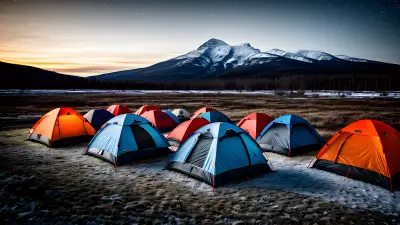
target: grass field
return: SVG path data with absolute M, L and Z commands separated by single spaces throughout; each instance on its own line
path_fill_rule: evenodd
M 203 106 L 215 107 L 236 122 L 251 112 L 263 112 L 275 117 L 289 113 L 298 115 L 310 121 L 326 141 L 339 129 L 357 120 L 366 118 L 384 121 L 399 130 L 400 124 L 400 101 L 393 99 L 347 99 L 295 98 L 271 96 L 185 94 L 152 94 L 138 95 L 59 94 L 55 95 L 6 95 L 0 96 L 0 185 L 0 223 L 30 223 L 41 224 L 69 223 L 168 224 L 354 224 L 400 224 L 399 191 L 392 193 L 375 186 L 318 171 L 310 173 L 306 166 L 314 153 L 289 159 L 271 153 L 271 160 L 278 171 L 250 181 L 242 181 L 212 190 L 209 186 L 180 174 L 162 170 L 167 158 L 161 158 L 114 168 L 107 162 L 81 154 L 87 143 L 83 143 L 63 148 L 50 149 L 43 145 L 24 141 L 25 135 L 40 116 L 55 107 L 71 107 L 82 113 L 95 108 L 105 108 L 113 104 L 122 104 L 134 111 L 144 104 L 158 105 L 163 109 L 184 108 L 191 112 Z M 292 182 L 285 188 L 284 181 Z M 273 181 L 280 184 L 266 184 Z M 309 177 L 314 174 L 322 177 Z M 307 185 L 311 186 L 307 192 Z

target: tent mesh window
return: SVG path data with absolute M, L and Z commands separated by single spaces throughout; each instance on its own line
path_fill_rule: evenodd
M 134 124 L 131 128 L 132 132 L 137 144 L 139 149 L 144 149 L 155 148 L 156 146 L 156 144 L 150 134 L 143 128 L 139 126 L 135 125 Z
M 208 153 L 210 149 L 211 143 L 212 145 L 213 138 L 202 136 L 204 137 L 200 137 L 198 141 L 193 148 L 187 159 L 185 163 L 187 163 L 202 168 L 206 159 Z

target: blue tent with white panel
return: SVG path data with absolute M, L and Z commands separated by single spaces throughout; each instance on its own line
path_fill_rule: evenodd
M 140 116 L 133 114 L 122 114 L 106 122 L 99 131 L 92 139 L 84 153 L 90 155 L 96 156 L 112 163 L 116 166 L 120 165 L 140 159 L 159 155 L 171 153 L 168 142 L 162 134 L 146 119 Z
M 319 150 L 324 143 L 317 131 L 313 128 L 309 122 L 299 116 L 293 115 L 288 114 L 275 119 L 268 124 L 262 131 L 256 140 L 263 150 L 291 156 L 302 153 L 308 151 Z
M 212 123 L 201 128 L 194 132 L 179 148 L 172 157 L 166 167 L 168 169 L 183 173 L 198 179 L 214 187 L 228 183 L 232 181 L 244 178 L 249 176 L 266 173 L 272 170 L 269 161 L 264 155 L 259 145 L 250 137 L 248 133 L 233 124 L 225 123 Z

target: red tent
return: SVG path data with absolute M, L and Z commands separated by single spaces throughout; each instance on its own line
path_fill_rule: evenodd
M 209 124 L 209 121 L 203 118 L 195 118 L 193 119 L 192 119 L 182 123 L 173 130 L 168 134 L 167 139 L 171 145 L 173 150 L 176 151 L 179 145 L 185 141 L 192 134 L 198 129 L 205 125 Z
M 107 110 L 108 111 L 115 115 L 116 116 L 123 114 L 132 113 L 132 111 L 126 107 L 122 105 L 114 105 L 110 106 Z
M 194 119 L 192 118 L 196 118 L 203 113 L 211 111 L 219 111 L 214 108 L 210 107 L 204 107 L 200 109 L 193 113 L 192 117 L 190 118 Z
M 150 111 L 147 111 L 140 115 L 144 118 L 145 118 L 151 122 L 159 131 L 163 133 L 166 132 L 173 130 L 178 124 L 169 116 L 165 113 L 159 110 L 154 110 Z
M 251 113 L 242 119 L 237 125 L 238 126 L 250 134 L 250 136 L 255 140 L 262 131 L 274 118 L 266 114 L 262 113 Z
M 146 112 L 148 111 L 155 110 L 162 110 L 159 107 L 150 105 L 144 105 L 138 109 L 135 113 L 137 115 L 141 115 Z

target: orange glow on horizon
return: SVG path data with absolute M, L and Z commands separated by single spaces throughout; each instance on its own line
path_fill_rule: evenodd
M 158 54 L 136 54 L 140 57 L 133 57 L 129 54 L 109 54 L 97 52 L 75 53 L 71 52 L 55 53 L 52 51 L 45 51 L 39 52 L 33 51 L 11 50 L 0 50 L 0 61 L 10 63 L 31 66 L 68 75 L 89 76 L 124 70 L 146 67 L 167 59 L 174 56 Z M 101 56 L 102 55 L 107 55 L 107 57 Z M 59 52 L 63 52 L 61 48 Z

